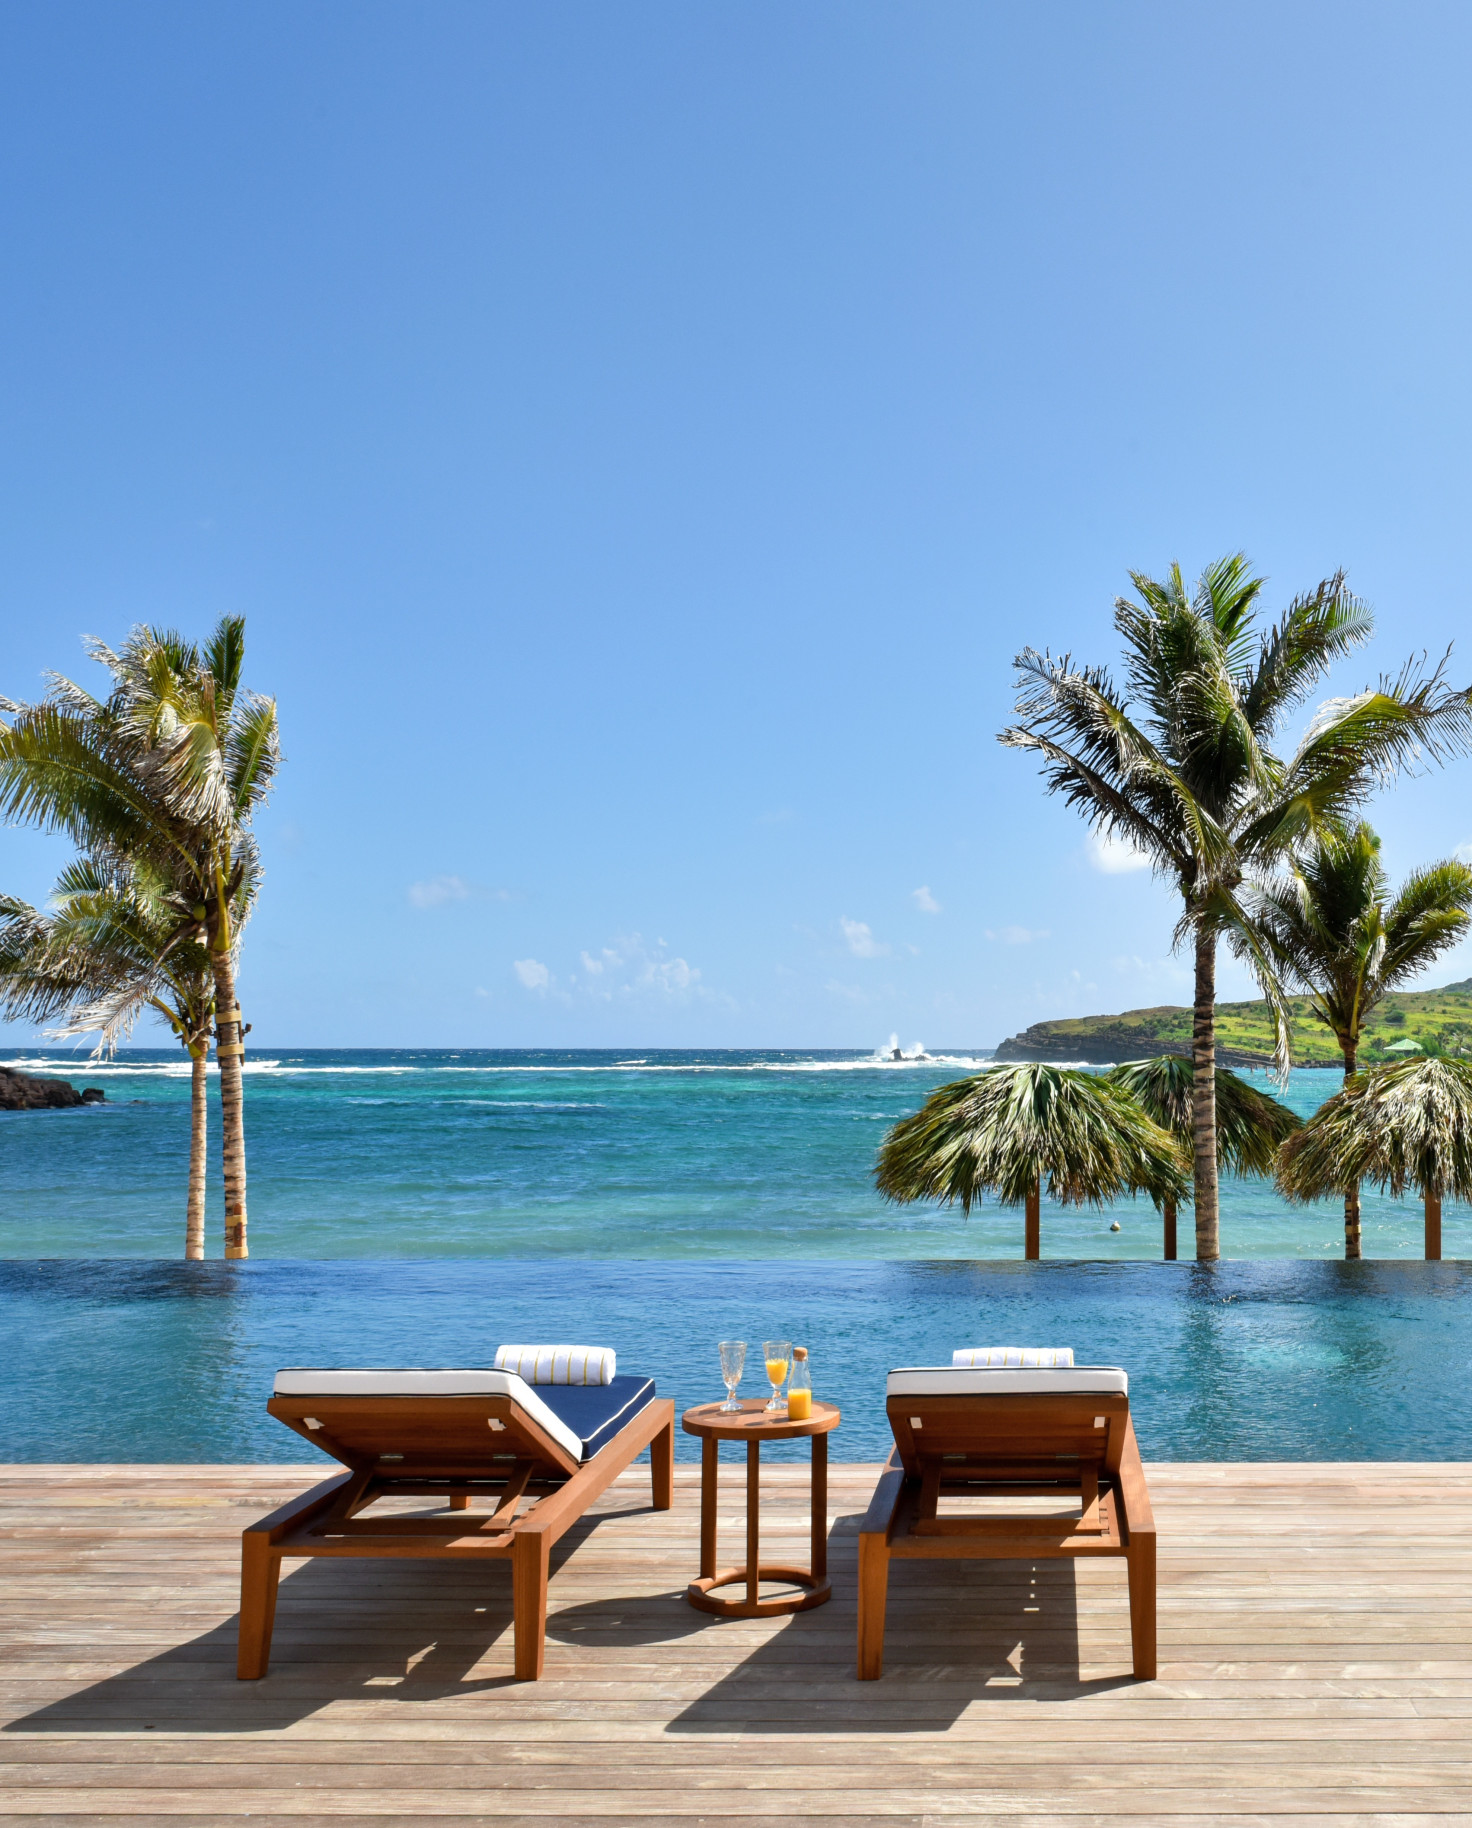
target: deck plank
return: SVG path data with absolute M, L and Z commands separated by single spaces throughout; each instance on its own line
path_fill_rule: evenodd
M 831 1605 L 776 1620 L 717 1621 L 683 1604 L 698 1545 L 698 1470 L 678 1467 L 673 1511 L 649 1511 L 647 1472 L 636 1468 L 613 1486 L 555 1557 L 544 1680 L 513 1682 L 507 1569 L 396 1562 L 298 1564 L 283 1582 L 271 1677 L 257 1685 L 232 1678 L 239 1529 L 317 1479 L 318 1467 L 0 1467 L 0 1816 L 61 1827 L 124 1817 L 184 1824 L 454 1823 L 598 1828 L 619 1820 L 723 1828 L 789 1816 L 840 1828 L 1195 1828 L 1472 1828 L 1472 1465 L 1158 1466 L 1149 1470 L 1160 1535 L 1160 1681 L 1131 1681 L 1123 1570 L 1118 1564 L 899 1563 L 893 1570 L 885 1679 L 853 1681 L 855 1533 L 876 1469 L 836 1464 L 830 1471 Z M 764 1556 L 806 1560 L 806 1469 L 764 1468 Z M 737 1554 L 744 1486 L 734 1465 L 720 1495 L 723 1538 Z

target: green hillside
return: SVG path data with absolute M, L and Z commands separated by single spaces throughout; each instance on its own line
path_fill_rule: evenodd
M 1163 1006 L 1105 1015 L 1039 1023 L 1002 1042 L 996 1058 L 1115 1061 L 1165 1052 L 1190 1052 L 1192 1011 L 1187 1007 Z M 1451 1052 L 1472 1053 L 1472 978 L 1432 991 L 1392 993 L 1372 1012 L 1361 1049 L 1362 1065 L 1397 1057 L 1393 1049 L 1405 1041 L 1432 1042 Z M 1227 1065 L 1269 1065 L 1272 1057 L 1271 1030 L 1264 1001 L 1217 1004 L 1218 1057 Z M 1294 1065 L 1341 1066 L 1341 1055 L 1330 1031 L 1310 1015 L 1307 999 L 1292 999 Z

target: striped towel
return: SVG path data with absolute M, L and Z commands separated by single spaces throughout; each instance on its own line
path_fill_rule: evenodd
M 616 1354 L 614 1349 L 564 1344 L 541 1345 L 503 1345 L 498 1348 L 494 1362 L 494 1369 L 515 1373 L 531 1384 L 606 1385 L 613 1381 L 616 1371 Z
M 1007 1367 L 1030 1368 L 1052 1368 L 1073 1367 L 1074 1360 L 1072 1348 L 993 1347 L 959 1349 L 953 1352 L 952 1368 L 996 1368 Z

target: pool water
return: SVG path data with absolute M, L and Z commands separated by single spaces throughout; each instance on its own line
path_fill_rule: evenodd
M 721 1396 L 716 1341 L 735 1336 L 750 1342 L 743 1395 L 764 1391 L 759 1343 L 776 1335 L 810 1347 L 816 1395 L 840 1403 L 844 1421 L 829 1445 L 837 1460 L 878 1460 L 888 1451 L 883 1376 L 894 1365 L 946 1362 L 959 1345 L 1072 1345 L 1078 1361 L 1125 1366 L 1143 1454 L 1161 1460 L 1465 1459 L 1472 1439 L 1472 1263 L 1269 1261 L 1249 1263 L 891 1261 L 855 1263 L 440 1259 L 187 1263 L 135 1259 L 0 1261 L 0 1330 L 7 1375 L 0 1458 L 13 1461 L 300 1461 L 304 1445 L 264 1411 L 275 1369 L 287 1365 L 488 1365 L 500 1342 L 551 1340 L 614 1346 L 622 1369 L 651 1375 L 680 1408 Z M 680 1436 L 681 1458 L 696 1458 L 694 1441 Z

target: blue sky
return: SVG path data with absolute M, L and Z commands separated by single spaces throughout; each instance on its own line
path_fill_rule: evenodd
M 254 1045 L 875 1045 L 982 1046 L 1043 1017 L 1186 999 L 1168 893 L 1142 873 L 1102 870 L 1075 815 L 1041 795 L 1032 765 L 994 742 L 1011 709 L 1011 657 L 1026 641 L 1111 660 L 1110 606 L 1127 575 L 1244 548 L 1270 577 L 1273 607 L 1342 563 L 1380 616 L 1376 646 L 1332 682 L 1343 689 L 1457 638 L 1457 679 L 1472 678 L 1465 529 L 1469 480 L 1469 12 L 1460 6 L 667 4 L 57 4 L 0 12 L 0 421 L 0 692 L 36 695 L 44 668 L 81 669 L 79 636 L 248 615 L 250 681 L 278 695 L 288 761 L 261 833 L 269 876 L 241 980 Z M 1375 810 L 1394 872 L 1472 841 L 1472 763 L 1391 793 Z M 0 830 L 0 883 L 40 900 L 66 852 L 57 841 Z M 1467 948 L 1434 981 L 1472 972 Z

